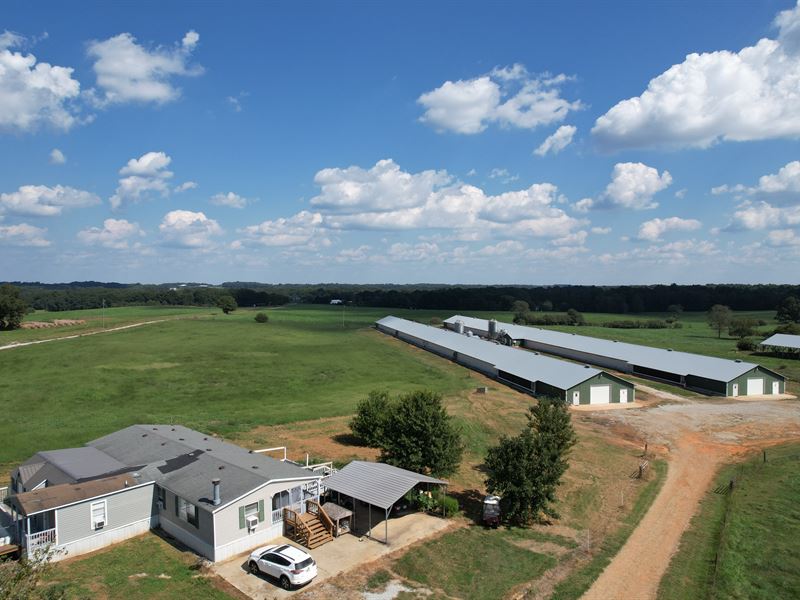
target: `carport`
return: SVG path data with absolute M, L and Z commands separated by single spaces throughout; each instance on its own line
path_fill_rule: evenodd
M 371 537 L 372 523 L 372 506 L 382 510 L 385 524 L 385 536 L 384 543 L 388 543 L 388 519 L 392 506 L 413 488 L 420 484 L 446 486 L 447 482 L 390 465 L 363 461 L 353 461 L 344 468 L 323 480 L 323 484 L 329 491 L 352 498 L 368 505 L 369 536 Z

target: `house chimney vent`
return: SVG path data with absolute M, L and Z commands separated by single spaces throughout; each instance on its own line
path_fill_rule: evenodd
M 213 498 L 212 502 L 214 506 L 218 506 L 221 504 L 220 489 L 220 480 L 221 479 L 217 478 L 212 479 L 213 493 Z

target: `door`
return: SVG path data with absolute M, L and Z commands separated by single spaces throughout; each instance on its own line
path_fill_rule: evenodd
M 580 392 L 578 391 L 574 391 L 573 394 L 573 399 L 572 401 L 573 405 L 579 405 L 580 403 Z
M 611 393 L 610 395 L 611 386 L 609 385 L 590 386 L 590 404 L 608 404 L 610 401 Z
M 764 395 L 764 378 L 754 378 L 752 379 L 747 379 L 747 395 Z
M 619 396 L 620 403 L 627 403 L 628 401 L 628 390 L 624 388 L 620 390 L 620 398 Z
M 781 393 L 780 392 L 780 385 L 778 381 L 774 381 L 773 383 L 772 381 L 772 394 L 776 395 Z
M 732 386 L 732 396 L 738 396 L 739 394 L 738 383 L 734 383 Z
M 273 577 L 278 578 L 282 573 L 280 566 L 281 562 L 289 563 L 284 558 L 273 553 L 268 553 L 262 556 L 260 567 L 262 572 Z

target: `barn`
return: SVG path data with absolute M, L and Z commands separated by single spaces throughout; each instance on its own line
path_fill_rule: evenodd
M 787 358 L 800 358 L 800 335 L 782 334 L 778 333 L 771 336 L 760 343 L 761 347 L 768 351 Z
M 376 322 L 376 328 L 380 331 L 477 371 L 521 391 L 537 396 L 559 397 L 572 404 L 600 404 L 633 402 L 635 393 L 633 384 L 613 375 L 586 365 L 581 365 L 480 339 L 472 334 L 463 335 L 444 329 L 435 328 L 392 316 L 388 316 Z
M 719 358 L 603 339 L 587 336 L 457 315 L 445 320 L 445 326 L 449 329 L 468 332 L 485 337 L 503 331 L 515 341 L 526 348 L 569 359 L 643 377 L 670 383 L 708 395 L 731 396 L 775 395 L 785 392 L 785 378 L 781 375 L 754 363 Z

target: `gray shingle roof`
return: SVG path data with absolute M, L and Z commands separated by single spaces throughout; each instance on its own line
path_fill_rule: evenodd
M 48 451 L 44 451 L 37 453 L 44 461 L 53 465 L 75 481 L 86 479 L 121 471 L 126 469 L 126 465 L 94 447 L 80 447 Z
M 288 462 L 283 462 L 262 454 L 252 453 L 241 447 L 179 425 L 134 425 L 93 441 L 89 445 L 132 467 L 140 468 L 143 474 L 185 499 L 211 510 L 210 501 L 212 488 L 211 480 L 219 477 L 222 503 L 216 510 L 271 481 L 290 479 L 310 479 L 316 477 L 311 472 Z
M 440 484 L 447 485 L 445 481 L 382 463 L 375 463 L 363 461 L 353 461 L 342 469 L 324 480 L 324 485 L 329 489 L 355 498 L 378 507 L 385 509 L 389 508 L 415 486 L 420 483 Z
M 775 334 L 761 342 L 761 345 L 766 346 L 770 346 L 784 348 L 800 349 L 800 335 L 782 334 Z
M 498 322 L 498 330 L 503 329 L 514 339 L 526 339 L 559 347 L 624 361 L 630 364 L 682 375 L 692 375 L 719 381 L 729 381 L 757 367 L 754 363 L 731 360 L 634 344 L 601 339 L 588 336 Z M 444 321 L 450 325 L 460 320 L 466 327 L 484 331 L 488 330 L 488 320 L 456 315 Z
M 488 363 L 501 370 L 531 381 L 538 381 L 563 390 L 567 390 L 601 373 L 600 370 L 522 350 L 500 345 L 476 338 L 458 334 L 452 331 L 435 328 L 392 316 L 378 320 L 379 324 L 433 344 L 439 345 L 459 353 Z

